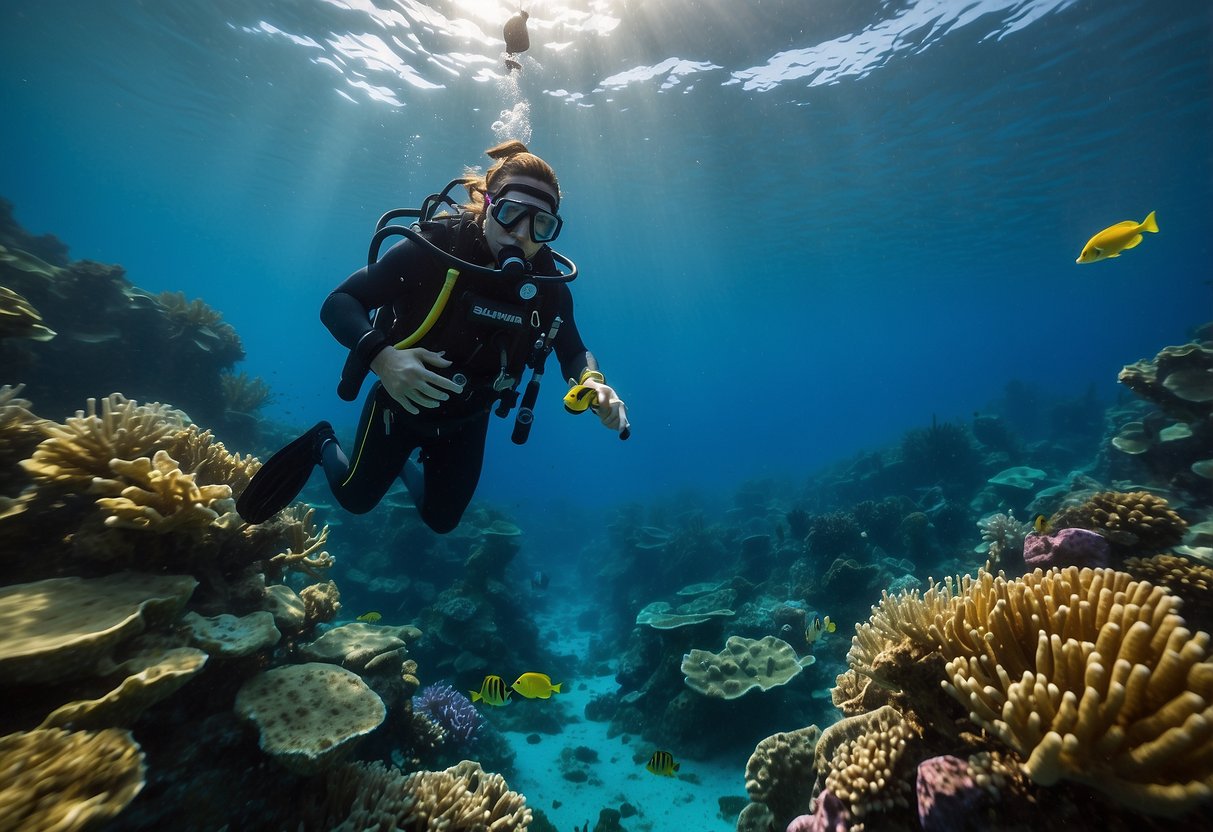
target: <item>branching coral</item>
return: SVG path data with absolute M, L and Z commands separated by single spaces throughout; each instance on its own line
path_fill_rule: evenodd
M 128 461 L 119 459 L 111 460 L 110 467 L 121 479 L 95 479 L 92 490 L 102 493 L 118 493 L 118 497 L 100 497 L 95 502 L 108 515 L 105 520 L 106 526 L 149 530 L 157 533 L 184 532 L 201 533 L 222 515 L 235 510 L 230 498 L 233 490 L 227 485 L 198 486 L 193 475 L 183 473 L 175 460 L 161 449 L 150 459 L 143 457 Z
M 1013 561 L 1022 560 L 1024 540 L 1031 527 L 1028 523 L 1016 521 L 1012 513 L 996 513 L 980 520 L 977 525 L 981 532 L 983 542 L 978 549 L 987 553 L 986 570 L 994 572 L 1005 559 Z
M 199 298 L 188 302 L 183 292 L 163 292 L 155 299 L 167 315 L 174 338 L 189 338 L 199 348 L 214 355 L 223 364 L 230 364 L 243 358 L 245 354 L 239 337 L 233 327 L 223 321 L 221 315 Z
M 1044 786 L 1065 778 L 1099 788 L 1131 809 L 1173 817 L 1213 797 L 1213 659 L 1209 658 L 1210 635 L 1189 630 L 1178 614 L 1179 599 L 1164 589 L 1113 570 L 1068 568 L 1032 573 L 1016 581 L 984 574 L 934 586 L 919 599 L 914 592 L 884 597 L 869 623 L 858 627 L 848 658 L 851 668 L 840 680 L 833 697 L 849 708 L 863 700 L 864 689 L 873 683 L 894 689 L 905 668 L 934 668 L 930 656 L 945 658 L 944 689 L 969 712 L 969 718 L 1022 756 L 1026 775 Z M 938 726 L 948 719 L 928 718 L 919 723 Z M 916 696 L 921 699 L 927 687 L 918 680 Z M 930 707 L 930 703 L 915 700 L 912 707 Z
M 241 492 L 260 468 L 262 463 L 251 455 L 230 454 L 222 442 L 215 441 L 211 430 L 200 430 L 197 425 L 191 424 L 174 436 L 165 449 L 180 462 L 181 469 L 194 475 L 197 482 L 201 485 L 225 484 L 231 486 L 234 492 Z
M 150 453 L 172 440 L 173 435 L 183 429 L 187 421 L 185 414 L 158 403 L 140 405 L 116 393 L 101 400 L 99 414 L 96 399 L 88 399 L 86 411 L 79 411 L 62 425 L 52 422 L 42 422 L 40 427 L 46 437 L 35 450 L 31 459 L 22 461 L 21 466 L 39 484 L 60 486 L 79 491 L 90 485 L 94 478 L 110 478 L 110 460 L 132 460 Z
M 289 542 L 287 551 L 273 556 L 270 560 L 271 567 L 279 570 L 288 569 L 304 573 L 318 580 L 323 580 L 323 573 L 334 565 L 334 558 L 322 548 L 327 540 L 330 528 L 326 525 L 317 532 L 313 520 L 315 509 L 302 504 L 295 504 L 282 512 L 282 518 L 287 524 L 286 535 Z
M 272 400 L 270 387 L 262 378 L 248 376 L 245 372 L 235 373 L 228 372 L 221 375 L 220 379 L 226 410 L 246 414 L 252 414 L 264 407 Z

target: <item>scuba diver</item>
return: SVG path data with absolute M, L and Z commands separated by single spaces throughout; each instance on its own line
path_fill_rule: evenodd
M 475 491 L 481 471 L 490 411 L 504 417 L 519 401 L 518 385 L 527 367 L 532 369 L 511 438 L 519 445 L 527 439 L 545 359 L 553 349 L 570 387 L 564 405 L 572 412 L 594 411 L 604 425 L 626 439 L 631 432 L 624 403 L 606 380 L 578 332 L 568 283 L 576 277 L 576 265 L 549 247 L 561 232 L 560 191 L 553 168 L 514 139 L 486 151 L 495 162 L 482 177 L 470 169 L 417 210 L 403 209 L 383 215 L 367 263 L 333 290 L 322 305 L 321 320 L 337 340 L 350 351 L 337 392 L 352 402 L 369 371 L 378 376 L 364 403 L 352 453 L 344 453 L 329 422 L 322 421 L 268 459 L 239 497 L 236 510 L 248 523 L 263 523 L 295 499 L 319 463 L 336 500 L 349 512 L 364 513 L 375 507 L 398 477 L 404 481 L 425 524 L 441 534 L 456 528 Z M 460 206 L 447 194 L 459 183 L 467 189 L 468 202 Z M 420 221 L 409 227 L 385 225 L 393 216 L 417 216 Z M 378 257 L 381 242 L 392 234 L 406 237 Z M 439 206 L 455 208 L 457 213 L 435 213 Z

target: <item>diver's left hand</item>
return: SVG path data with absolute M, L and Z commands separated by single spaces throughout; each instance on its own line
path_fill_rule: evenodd
M 593 410 L 604 426 L 621 433 L 630 426 L 627 416 L 626 405 L 613 388 L 606 384 L 588 379 L 582 384 L 594 391 L 596 398 Z

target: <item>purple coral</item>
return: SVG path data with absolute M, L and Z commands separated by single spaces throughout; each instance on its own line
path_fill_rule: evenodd
M 425 687 L 414 697 L 413 704 L 414 712 L 424 714 L 446 731 L 448 738 L 460 744 L 467 744 L 474 739 L 482 723 L 482 717 L 468 698 L 451 686 L 444 684 L 436 684 Z
M 1108 541 L 1096 532 L 1075 528 L 1065 528 L 1051 535 L 1029 534 L 1024 545 L 1024 560 L 1030 569 L 1037 567 L 1045 568 L 1072 566 L 1099 568 L 1106 567 L 1109 562 L 1110 547 Z

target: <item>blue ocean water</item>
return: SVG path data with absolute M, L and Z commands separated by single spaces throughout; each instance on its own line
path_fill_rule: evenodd
M 1210 316 L 1210 221 L 1213 216 L 1213 12 L 1207 4 L 1180 0 L 852 0 L 723 2 L 592 0 L 530 2 L 532 47 L 515 77 L 502 70 L 500 28 L 513 2 L 354 1 L 10 3 L 0 12 L 4 125 L 0 130 L 0 188 L 25 228 L 65 239 L 74 257 L 124 264 L 132 282 L 151 291 L 180 290 L 217 308 L 239 333 L 249 357 L 238 369 L 269 380 L 276 398 L 267 415 L 301 425 L 326 417 L 349 431 L 358 413 L 332 392 L 344 354 L 318 322 L 318 306 L 331 288 L 362 263 L 373 222 L 386 208 L 417 203 L 510 132 L 519 133 L 558 170 L 567 229 L 557 244 L 583 271 L 574 287 L 580 330 L 630 407 L 635 436 L 625 444 L 593 423 L 563 414 L 556 380 L 547 386 L 530 444 L 516 449 L 497 419 L 479 495 L 522 516 L 642 499 L 688 486 L 726 490 L 751 477 L 795 476 L 938 419 L 968 418 L 1017 378 L 1063 396 L 1094 387 L 1111 400 L 1120 366 L 1152 354 Z M 1153 210 L 1163 231 L 1117 260 L 1078 267 L 1073 259 L 1095 231 Z

